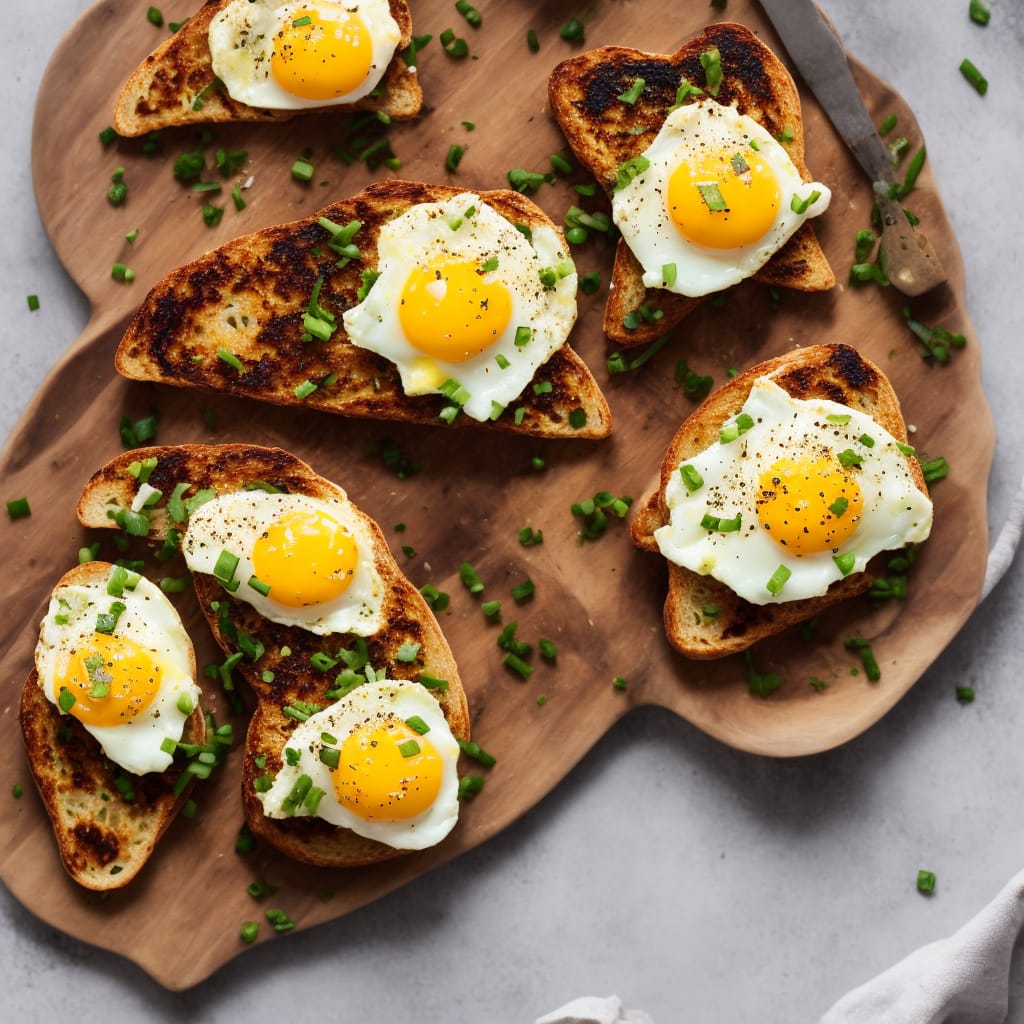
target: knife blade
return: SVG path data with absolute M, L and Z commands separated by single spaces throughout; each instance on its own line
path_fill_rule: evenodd
M 908 222 L 898 197 L 890 194 L 895 181 L 895 171 L 889 151 L 872 122 L 858 89 L 841 43 L 812 0 L 761 0 L 762 7 L 777 31 L 792 61 L 841 137 L 871 181 L 882 223 L 880 258 L 891 284 L 905 295 L 919 295 L 944 281 L 946 274 L 933 248 L 923 233 Z

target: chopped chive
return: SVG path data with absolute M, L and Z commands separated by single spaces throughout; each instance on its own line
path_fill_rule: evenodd
M 642 77 L 637 77 L 625 91 L 617 96 L 618 100 L 629 105 L 635 105 L 645 89 L 646 83 Z
M 450 57 L 457 58 L 461 58 L 467 56 L 469 52 L 468 44 L 465 39 L 456 36 L 453 30 L 449 28 L 442 31 L 439 35 L 439 40 L 444 50 Z
M 292 178 L 298 181 L 305 182 L 311 181 L 315 173 L 314 165 L 307 160 L 299 158 L 293 164 L 291 168 L 291 174 Z
M 619 191 L 625 188 L 637 177 L 650 168 L 650 161 L 641 154 L 621 164 L 617 169 L 614 190 Z
M 572 174 L 574 169 L 571 163 L 561 155 L 556 153 L 549 156 L 549 161 L 554 171 L 567 176 Z
M 583 23 L 580 19 L 574 17 L 560 27 L 559 34 L 562 39 L 566 41 L 580 43 L 585 42 L 585 29 Z
M 484 777 L 477 775 L 467 775 L 460 778 L 458 788 L 457 797 L 459 801 L 469 801 L 476 797 L 484 787 L 485 781 Z
M 790 207 L 793 212 L 799 215 L 806 213 L 810 206 L 814 204 L 821 196 L 820 190 L 812 190 L 806 198 L 801 199 L 795 192 L 791 199 Z
M 264 582 L 253 575 L 248 579 L 248 586 L 263 596 L 268 596 L 271 590 L 270 585 Z
M 990 20 L 991 13 L 986 3 L 981 0 L 970 0 L 968 11 L 970 19 L 977 24 L 987 26 Z
M 692 493 L 698 490 L 703 486 L 704 482 L 703 478 L 697 469 L 692 464 L 685 464 L 679 468 L 680 475 L 688 491 Z
M 76 700 L 75 695 L 65 687 L 61 687 L 58 698 L 58 705 L 63 713 L 69 713 L 75 704 Z
M 216 353 L 219 359 L 240 373 L 244 373 L 244 367 L 240 359 L 233 353 L 222 347 L 218 347 Z
M 94 629 L 95 632 L 111 636 L 114 632 L 121 614 L 126 610 L 126 605 L 120 601 L 114 601 L 107 612 L 98 614 Z
M 585 410 L 581 408 L 576 408 L 570 411 L 568 419 L 571 427 L 577 430 L 581 429 L 586 425 L 587 419 L 587 415 Z
M 677 266 L 674 262 L 662 266 L 661 270 L 664 287 L 671 289 L 676 282 L 677 278 Z
M 429 725 L 417 714 L 405 719 L 405 724 L 416 733 L 420 735 L 424 735 L 430 731 Z
M 628 687 L 628 681 L 623 677 L 617 676 L 612 679 L 612 684 L 614 688 L 621 691 L 625 691 Z
M 465 153 L 465 147 L 457 144 L 452 144 L 449 148 L 445 158 L 444 165 L 446 171 L 451 174 L 455 173 Z
M 540 46 L 537 34 L 534 29 L 527 29 L 526 36 L 527 46 L 531 53 L 539 52 Z
M 485 588 L 484 584 L 480 579 L 474 567 L 469 562 L 464 562 L 460 567 L 460 577 L 464 585 L 470 592 L 474 594 L 482 592 Z
M 34 294 L 29 294 L 27 297 L 27 306 L 30 311 L 37 311 L 40 307 L 40 301 L 38 295 Z
M 482 24 L 482 18 L 480 12 L 466 0 L 456 0 L 455 5 L 456 11 L 461 14 L 472 27 L 477 28 Z
M 438 678 L 425 673 L 421 673 L 418 682 L 429 690 L 435 690 L 439 692 L 444 692 L 448 690 L 449 684 L 447 680 Z
M 540 654 L 545 660 L 553 662 L 557 659 L 557 649 L 554 643 L 550 639 L 542 638 L 538 642 L 538 647 Z
M 862 465 L 862 457 L 851 449 L 847 449 L 840 452 L 836 456 L 841 465 L 847 468 Z
M 336 747 L 326 746 L 322 746 L 319 751 L 319 760 L 330 769 L 338 769 L 340 762 L 340 750 Z
M 467 740 L 458 740 L 459 746 L 462 752 L 482 765 L 488 768 L 492 768 L 497 763 L 497 759 L 492 755 L 486 751 L 476 742 Z
M 829 510 L 836 518 L 840 518 L 844 515 L 848 508 L 849 503 L 847 498 L 839 495 L 829 506 Z
M 112 265 L 111 272 L 111 277 L 120 282 L 129 283 L 135 279 L 135 275 L 133 271 L 122 262 L 118 261 Z
M 707 91 L 713 96 L 717 95 L 722 82 L 723 76 L 720 53 L 717 47 L 712 47 L 700 55 L 700 63 L 705 72 Z
M 223 216 L 224 210 L 209 203 L 205 203 L 202 209 L 203 220 L 207 227 L 214 227 L 219 223 Z
M 980 95 L 986 95 L 988 88 L 988 81 L 975 65 L 969 59 L 964 58 L 961 63 L 959 68 L 963 76 L 975 90 Z
M 543 542 L 543 532 L 540 530 L 536 530 L 530 526 L 526 526 L 519 531 L 518 537 L 520 545 L 524 547 L 536 546 Z
M 934 892 L 936 885 L 936 876 L 933 872 L 923 869 L 918 871 L 916 882 L 916 886 L 918 891 L 924 894 L 930 894 Z
M 729 209 L 728 205 L 721 192 L 719 186 L 715 183 L 696 183 L 696 187 L 705 205 L 710 212 L 727 212 Z
M 894 114 L 889 114 L 883 121 L 879 128 L 879 134 L 882 136 L 889 134 L 895 127 L 897 123 L 897 116 Z
M 501 604 L 500 600 L 494 600 L 490 601 L 484 602 L 481 605 L 481 609 L 487 618 L 492 618 L 497 615 L 500 611 Z
M 519 656 L 513 652 L 509 652 L 503 660 L 503 664 L 515 672 L 523 679 L 528 679 L 535 669 L 527 663 Z
M 742 518 L 742 513 L 737 513 L 735 517 L 731 519 L 725 519 L 708 513 L 703 516 L 700 523 L 701 528 L 715 532 L 728 533 L 740 531 Z
M 304 27 L 309 25 L 313 22 L 309 15 L 304 16 L 300 17 L 292 22 L 292 27 Z
M 847 649 L 857 651 L 859 655 L 867 677 L 869 681 L 876 682 L 881 679 L 881 672 L 870 645 L 869 641 L 858 636 L 845 639 L 844 644 Z
M 446 609 L 450 602 L 450 597 L 447 593 L 440 591 L 431 584 L 425 584 L 420 589 L 421 594 L 427 602 L 428 606 L 434 611 L 442 611 Z
M 8 515 L 12 520 L 27 517 L 31 515 L 31 510 L 27 497 L 7 501 L 6 506 Z
M 955 686 L 955 692 L 957 701 L 964 704 L 973 702 L 975 698 L 975 692 L 973 688 L 968 686 Z
M 779 565 L 766 583 L 766 588 L 771 595 L 776 596 L 783 590 L 785 584 L 792 575 L 792 571 L 784 565 Z
M 308 397 L 318 390 L 318 386 L 307 379 L 294 388 L 293 392 L 296 398 L 301 400 Z
M 949 471 L 949 465 L 944 457 L 938 457 L 922 464 L 921 462 L 921 467 L 925 481 L 929 485 L 947 476 Z
M 213 573 L 214 577 L 224 583 L 231 583 L 234 578 L 239 561 L 239 557 L 224 549 L 220 553 L 214 566 Z
M 724 444 L 732 442 L 754 426 L 754 420 L 746 413 L 740 413 L 732 423 L 722 427 L 720 431 L 719 438 L 720 442 Z
M 411 739 L 397 745 L 401 755 L 405 758 L 413 757 L 421 752 L 421 747 L 415 740 Z
M 829 414 L 825 417 L 829 423 L 840 425 L 845 425 L 849 423 L 852 418 L 850 414 Z

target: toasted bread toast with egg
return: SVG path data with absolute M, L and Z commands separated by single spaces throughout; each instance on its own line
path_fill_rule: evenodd
M 245 121 L 285 121 L 299 114 L 339 111 L 368 110 L 379 111 L 394 120 L 406 120 L 416 116 L 422 107 L 422 92 L 415 69 L 410 69 L 396 52 L 377 88 L 369 95 L 351 104 L 287 110 L 254 107 L 233 99 L 215 76 L 208 39 L 210 23 L 232 0 L 209 0 L 176 31 L 157 47 L 129 76 L 116 100 L 113 119 L 114 128 L 122 136 L 135 137 L 166 128 L 190 124 Z M 389 0 L 390 11 L 401 32 L 398 52 L 409 46 L 412 36 L 412 20 L 406 0 Z
M 72 879 L 85 888 L 102 892 L 125 886 L 140 872 L 192 789 L 194 776 L 175 794 L 182 768 L 176 764 L 165 772 L 134 775 L 123 771 L 106 757 L 98 741 L 71 715 L 62 714 L 44 693 L 38 673 L 33 668 L 23 686 L 20 704 L 20 723 L 30 769 L 54 831 L 62 863 Z M 75 568 L 63 578 L 68 582 L 106 584 L 112 566 L 106 563 L 89 562 Z M 183 742 L 203 744 L 207 732 L 203 709 L 196 707 L 187 721 Z M 194 677 L 195 669 L 194 654 L 189 650 Z
M 376 241 L 383 225 L 416 204 L 437 202 L 466 192 L 447 186 L 391 180 L 373 184 L 351 199 L 338 202 L 310 216 L 238 238 L 169 274 L 151 290 L 126 332 L 116 352 L 115 365 L 123 376 L 352 416 L 445 425 L 439 417 L 448 402 L 438 394 L 406 396 L 398 371 L 389 360 L 352 344 L 345 335 L 341 313 L 357 305 L 364 271 L 376 267 Z M 517 401 L 488 426 L 534 436 L 600 438 L 610 433 L 611 417 L 606 401 L 588 367 L 565 342 L 534 375 L 551 386 L 539 389 L 527 386 Z M 511 190 L 476 193 L 512 224 L 556 226 L 532 201 Z M 319 278 L 323 280 L 317 304 L 336 318 L 337 331 L 326 341 L 303 341 L 303 320 Z M 361 256 L 338 268 L 337 254 L 327 247 L 332 236 L 320 225 L 323 218 L 338 224 L 361 223 L 354 239 Z M 225 351 L 239 360 L 237 368 L 224 361 Z M 298 397 L 309 383 L 319 385 L 305 397 Z M 469 419 L 461 414 L 453 423 L 458 426 Z
M 718 440 L 721 425 L 740 411 L 756 378 L 768 376 L 795 399 L 825 398 L 864 412 L 902 444 L 907 442 L 907 433 L 898 398 L 883 371 L 846 345 L 819 345 L 795 350 L 745 370 L 711 395 L 690 415 L 671 440 L 662 464 L 660 486 L 640 503 L 631 525 L 633 542 L 644 551 L 659 552 L 653 533 L 670 520 L 665 495 L 667 484 L 682 463 Z M 668 593 L 663 611 L 666 635 L 674 647 L 691 658 L 711 659 L 743 651 L 754 643 L 808 619 L 833 604 L 869 590 L 873 579 L 867 571 L 850 575 L 833 584 L 822 597 L 758 606 L 745 600 L 720 581 L 667 561 L 669 572 Z M 906 460 L 915 484 L 926 495 L 927 489 L 918 460 L 910 455 Z M 712 616 L 704 614 L 704 609 L 713 606 L 719 610 Z
M 337 674 L 313 667 L 312 656 L 362 649 L 360 640 L 351 634 L 319 636 L 298 627 L 269 622 L 248 604 L 230 595 L 214 577 L 196 573 L 193 577 L 196 593 L 216 641 L 229 658 L 240 650 L 238 635 L 244 632 L 262 651 L 257 658 L 243 657 L 236 666 L 255 696 L 256 706 L 247 731 L 242 774 L 242 796 L 247 823 L 253 834 L 294 859 L 320 866 L 343 866 L 372 863 L 395 855 L 400 851 L 309 816 L 281 819 L 267 818 L 253 784 L 258 777 L 275 774 L 282 765 L 284 747 L 298 720 L 285 709 L 313 704 L 324 706 L 331 702 L 325 695 Z M 141 460 L 156 459 L 147 483 L 167 495 L 185 481 L 184 502 L 203 489 L 223 493 L 257 487 L 347 502 L 345 491 L 284 450 L 236 444 L 214 446 L 188 445 L 137 449 L 114 459 L 89 479 L 78 505 L 79 520 L 88 527 L 113 526 L 107 511 L 131 507 L 139 481 L 128 467 Z M 422 594 L 403 576 L 375 522 L 355 507 L 350 507 L 374 538 L 373 560 L 385 584 L 382 600 L 384 627 L 365 639 L 365 659 L 379 678 L 444 681 L 432 690 L 456 738 L 469 739 L 470 723 L 466 697 L 450 648 Z M 150 540 L 163 542 L 169 528 L 185 529 L 171 520 L 165 503 L 158 502 L 150 514 Z M 412 661 L 398 651 L 418 644 Z
M 803 117 L 794 80 L 777 56 L 744 26 L 725 22 L 711 25 L 670 55 L 653 54 L 618 46 L 604 46 L 558 63 L 549 77 L 548 105 L 576 157 L 589 169 L 610 197 L 621 165 L 643 153 L 658 132 L 675 99 L 682 78 L 699 87 L 706 83 L 700 55 L 715 47 L 720 53 L 723 78 L 714 100 L 754 119 L 784 143 L 786 150 L 805 181 L 812 180 L 804 159 Z M 646 344 L 681 322 L 702 300 L 643 285 L 639 262 L 621 238 L 617 245 L 613 274 L 604 316 L 604 333 L 618 345 Z M 811 225 L 805 223 L 753 277 L 766 284 L 804 291 L 828 290 L 836 281 Z M 640 77 L 645 84 L 641 95 L 632 105 L 617 99 Z M 634 327 L 626 327 L 627 316 L 643 307 L 661 314 L 658 319 L 644 318 Z

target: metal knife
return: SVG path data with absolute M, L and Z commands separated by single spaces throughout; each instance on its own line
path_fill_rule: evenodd
M 880 258 L 891 284 L 905 295 L 917 296 L 943 282 L 947 277 L 934 250 L 923 233 L 910 224 L 898 199 L 890 197 L 890 188 L 895 182 L 894 166 L 888 149 L 880 137 L 861 98 L 840 42 L 812 0 L 761 0 L 761 5 L 776 29 L 796 67 L 840 135 L 871 180 L 882 223 Z

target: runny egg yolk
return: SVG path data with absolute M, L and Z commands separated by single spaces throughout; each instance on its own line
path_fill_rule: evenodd
M 438 796 L 442 779 L 443 761 L 432 743 L 398 718 L 388 717 L 364 723 L 351 732 L 341 746 L 339 767 L 333 772 L 333 785 L 339 802 L 354 814 L 365 820 L 404 821 L 415 817 L 427 810 Z
M 57 664 L 53 682 L 56 698 L 64 688 L 76 698 L 69 713 L 87 726 L 105 727 L 123 725 L 145 711 L 157 694 L 161 685 L 162 666 L 152 654 L 127 637 L 96 633 L 90 638 L 88 645 L 64 654 Z
M 446 362 L 459 363 L 478 355 L 495 342 L 510 323 L 512 308 L 511 294 L 505 284 L 498 280 L 485 280 L 486 272 L 481 265 L 469 260 L 448 260 L 441 258 L 414 269 L 405 282 L 399 306 L 399 320 L 406 338 L 413 347 L 427 355 Z
M 861 489 L 852 474 L 831 455 L 796 459 L 782 458 L 759 476 L 756 510 L 760 525 L 776 543 L 797 555 L 835 550 L 856 531 L 863 509 Z
M 372 45 L 371 36 L 362 18 L 336 4 L 322 4 L 336 17 L 324 18 L 316 8 L 303 7 L 293 13 L 276 33 L 271 60 L 273 77 L 282 88 L 293 95 L 310 100 L 331 100 L 353 91 L 366 79 L 372 65 Z
M 670 175 L 666 200 L 669 216 L 680 233 L 693 244 L 720 250 L 737 248 L 757 242 L 770 230 L 779 208 L 780 192 L 776 175 L 758 152 L 748 147 L 743 150 L 702 152 L 694 159 L 682 161 Z
M 323 510 L 286 512 L 273 520 L 253 544 L 252 561 L 257 579 L 270 588 L 267 596 L 276 603 L 290 607 L 302 607 L 324 603 L 338 597 L 348 588 L 357 566 L 358 548 L 355 539 L 345 525 Z

